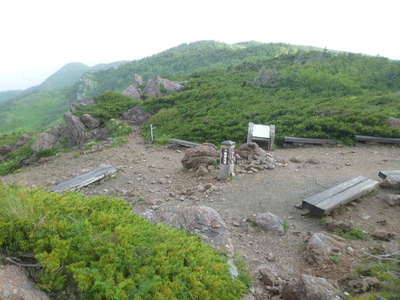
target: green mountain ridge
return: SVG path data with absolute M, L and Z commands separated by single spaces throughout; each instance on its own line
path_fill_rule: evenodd
M 330 97 L 343 97 L 356 94 L 354 90 L 365 93 L 371 93 L 370 89 L 365 89 L 363 76 L 370 76 L 371 70 L 378 75 L 365 84 L 374 85 L 382 92 L 397 88 L 396 83 L 390 84 L 397 75 L 397 70 L 379 74 L 374 71 L 383 66 L 397 66 L 398 62 L 379 57 L 351 54 L 313 47 L 290 45 L 282 43 L 263 43 L 252 41 L 230 44 L 213 41 L 201 41 L 180 45 L 149 57 L 128 62 L 122 61 L 109 64 L 99 64 L 91 68 L 79 63 L 68 64 L 51 76 L 42 84 L 24 91 L 0 105 L 0 134 L 22 130 L 26 131 L 39 130 L 49 126 L 61 119 L 63 113 L 68 109 L 69 105 L 79 99 L 95 97 L 107 91 L 123 91 L 131 82 L 134 75 L 139 73 L 145 80 L 158 75 L 174 80 L 190 81 L 188 88 L 193 90 L 192 85 L 197 75 L 203 80 L 206 75 L 219 82 L 225 81 L 230 73 L 247 78 L 245 82 L 251 81 L 262 68 L 269 68 L 272 75 L 275 69 L 281 67 L 283 62 L 287 61 L 286 69 L 280 72 L 280 76 L 285 73 L 286 78 L 280 78 L 280 82 L 285 82 L 286 86 L 263 88 L 268 97 L 298 98 L 302 99 L 307 96 Z M 341 63 L 327 70 L 323 62 L 341 56 Z M 239 89 L 236 94 L 230 95 L 234 99 L 240 98 L 243 91 Z M 330 93 L 332 86 L 342 92 L 334 95 Z M 350 71 L 353 60 L 357 60 L 357 68 Z M 241 100 L 252 108 L 254 103 L 249 103 L 245 99 Z M 290 64 L 296 66 L 296 71 L 290 70 Z M 246 88 L 259 89 L 251 85 L 245 85 Z M 307 92 L 306 86 L 313 86 L 312 90 Z M 218 79 L 214 74 L 220 74 Z M 242 69 L 238 74 L 237 68 Z M 336 77 L 335 72 L 341 74 Z M 200 95 L 204 92 L 199 90 Z

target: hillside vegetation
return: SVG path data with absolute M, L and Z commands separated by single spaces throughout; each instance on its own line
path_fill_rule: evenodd
M 0 92 L 0 106 L 5 102 L 13 98 L 18 96 L 22 91 L 20 90 L 13 90 L 11 91 L 4 91 Z
M 246 138 L 248 122 L 276 125 L 278 137 L 289 135 L 316 138 L 336 138 L 348 143 L 352 143 L 354 134 L 394 137 L 400 137 L 400 129 L 390 127 L 387 121 L 388 117 L 400 117 L 400 62 L 378 57 L 373 57 L 351 54 L 336 54 L 325 52 L 304 52 L 296 54 L 280 56 L 272 59 L 249 62 L 219 70 L 202 72 L 192 75 L 187 85 L 187 91 L 148 101 L 143 104 L 144 108 L 155 114 L 148 122 L 156 126 L 158 137 L 164 139 L 168 136 L 202 142 L 211 142 L 218 143 L 228 138 L 242 143 Z
M 0 185 L 0 249 L 3 254 L 40 264 L 42 268 L 32 270 L 31 274 L 41 288 L 49 293 L 53 299 L 118 299 L 123 300 L 168 299 L 229 300 L 240 299 L 245 291 L 245 284 L 231 276 L 224 257 L 196 237 L 166 226 L 153 224 L 138 216 L 131 213 L 131 209 L 124 201 L 105 197 L 89 197 L 76 193 L 57 194 L 41 190 L 28 190 L 16 187 L 7 187 Z

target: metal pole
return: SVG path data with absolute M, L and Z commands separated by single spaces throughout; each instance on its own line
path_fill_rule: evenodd
M 155 142 L 154 141 L 153 130 L 153 126 L 154 125 L 150 124 L 151 138 L 151 143 Z

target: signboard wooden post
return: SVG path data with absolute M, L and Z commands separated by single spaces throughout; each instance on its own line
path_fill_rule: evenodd
M 248 129 L 247 142 L 248 143 L 250 143 L 254 141 L 263 141 L 267 143 L 267 150 L 272 150 L 275 138 L 275 125 L 269 125 L 255 124 L 251 122 L 250 121 Z
M 231 141 L 225 141 L 221 143 L 220 165 L 220 170 L 219 179 L 221 180 L 225 180 L 231 176 L 235 176 L 234 170 L 235 160 L 235 151 L 234 153 L 235 146 L 235 142 Z

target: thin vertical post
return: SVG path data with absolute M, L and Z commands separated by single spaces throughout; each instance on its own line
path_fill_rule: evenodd
M 235 176 L 234 170 L 235 162 L 235 142 L 231 141 L 225 141 L 221 143 L 220 165 L 220 170 L 219 179 L 221 180 L 225 180 L 232 176 Z
M 153 129 L 154 129 L 152 124 L 150 124 L 151 138 L 151 143 L 155 142 L 154 141 Z

